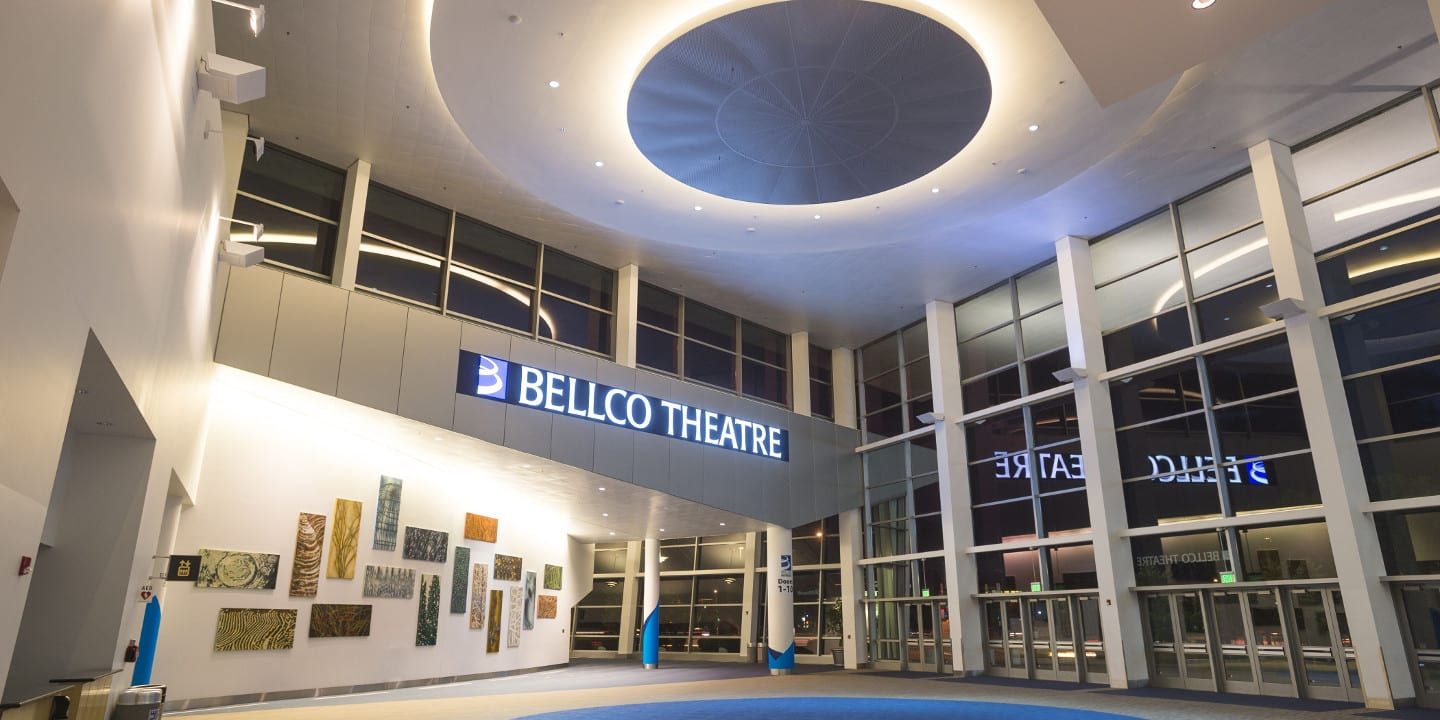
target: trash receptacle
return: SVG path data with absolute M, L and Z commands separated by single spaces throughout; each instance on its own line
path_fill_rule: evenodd
M 117 698 L 112 720 L 161 720 L 166 688 L 162 685 L 135 686 L 121 692 Z
M 832 660 L 834 665 L 838 667 L 844 667 L 844 652 L 843 647 L 837 647 L 832 649 Z

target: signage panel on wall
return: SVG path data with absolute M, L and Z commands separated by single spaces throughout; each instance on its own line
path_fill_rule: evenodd
M 783 461 L 788 461 L 788 430 L 634 392 L 467 351 L 461 351 L 456 392 L 563 415 Z
M 793 566 L 792 555 L 788 554 L 780 554 L 780 571 L 777 578 L 778 592 L 784 594 L 789 594 L 793 593 Z

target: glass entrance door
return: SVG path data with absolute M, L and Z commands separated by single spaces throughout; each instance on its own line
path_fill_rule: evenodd
M 1073 604 L 1070 598 L 1064 597 L 1048 598 L 1030 598 L 1023 601 L 1029 619 L 1031 678 L 1078 682 L 1080 674 L 1077 658 L 1074 628 L 1075 622 L 1072 612 Z
M 1300 656 L 1300 666 L 1297 675 L 1304 687 L 1304 696 L 1345 701 L 1363 702 L 1354 650 L 1351 644 L 1341 596 L 1337 589 L 1292 589 L 1287 594 L 1295 628 L 1295 640 Z
M 1197 592 L 1151 594 L 1144 597 L 1152 674 L 1151 680 L 1154 685 L 1207 690 L 1216 690 L 1209 630 L 1210 624 L 1200 594 Z
M 943 672 L 942 656 L 939 650 L 941 638 L 937 604 L 930 602 L 904 603 L 901 607 L 907 629 L 907 654 L 901 669 L 921 672 L 932 671 L 938 673 Z
M 981 602 L 985 631 L 985 658 L 987 675 L 1079 682 L 1106 683 L 1105 653 L 1099 619 L 1099 598 L 1092 595 L 1068 595 L 1009 598 L 986 598 Z
M 1398 590 L 1401 609 L 1408 628 L 1408 638 L 1412 669 L 1417 685 L 1417 700 L 1423 707 L 1440 708 L 1440 584 L 1403 585 Z
M 933 598 L 921 601 L 875 601 L 868 604 L 868 616 L 871 632 L 871 657 L 875 667 L 911 671 L 943 673 L 950 664 L 950 648 L 941 616 L 944 598 Z
M 988 674 L 1007 677 L 1029 678 L 1029 669 L 1026 648 L 1025 618 L 1021 613 L 1021 602 L 1017 599 L 987 599 L 982 603 L 986 629 L 986 666 Z

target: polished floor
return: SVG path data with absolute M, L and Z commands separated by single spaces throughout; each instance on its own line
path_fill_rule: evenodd
M 1395 718 L 1405 720 L 1440 720 L 1440 712 L 1421 710 L 1376 711 L 1341 703 L 1153 689 L 1119 691 L 1099 687 L 990 678 L 951 678 L 915 673 L 844 671 L 822 666 L 800 667 L 794 676 L 770 677 L 763 666 L 731 663 L 670 663 L 658 670 L 646 671 L 631 661 L 577 661 L 563 669 L 449 685 L 431 686 L 347 696 L 284 701 L 165 714 L 172 717 L 248 720 L 388 720 L 392 718 L 433 718 L 447 720 L 501 720 L 582 708 L 703 700 L 800 697 L 897 698 L 1019 704 L 1055 708 L 1053 720 L 1084 714 L 1065 714 L 1064 709 L 1085 710 L 1156 720 L 1287 720 L 1293 718 Z M 652 713 L 633 710 L 612 717 L 650 717 Z

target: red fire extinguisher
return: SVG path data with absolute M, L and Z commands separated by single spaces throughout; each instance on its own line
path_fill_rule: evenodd
M 124 662 L 136 662 L 138 655 L 138 645 L 136 641 L 132 639 L 126 648 L 124 655 Z

